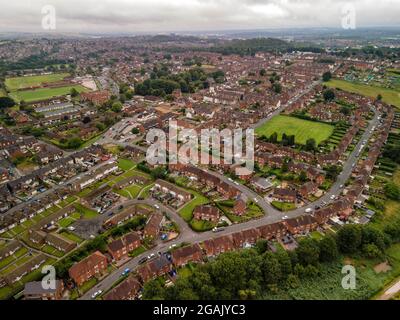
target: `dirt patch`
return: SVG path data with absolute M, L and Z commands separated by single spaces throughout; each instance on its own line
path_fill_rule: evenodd
M 377 273 L 385 273 L 391 270 L 392 270 L 392 268 L 388 262 L 388 261 L 381 263 L 375 266 L 374 267 L 374 271 Z

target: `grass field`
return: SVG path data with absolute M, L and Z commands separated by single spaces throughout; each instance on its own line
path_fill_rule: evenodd
M 268 137 L 275 132 L 278 134 L 278 140 L 281 140 L 283 133 L 290 135 L 295 135 L 295 142 L 299 144 L 305 144 L 308 139 L 314 138 L 317 144 L 328 139 L 334 131 L 334 127 L 328 124 L 321 123 L 312 121 L 304 120 L 293 117 L 287 116 L 279 115 L 274 117 L 269 121 L 257 128 L 256 127 L 255 133 L 260 136 L 264 135 Z
M 48 83 L 60 81 L 69 76 L 69 74 L 67 73 L 57 73 L 53 74 L 33 76 L 18 77 L 8 78 L 5 80 L 5 84 L 7 88 L 11 91 L 25 88 L 40 85 L 44 83 Z
M 361 84 L 352 83 L 344 80 L 333 79 L 325 83 L 329 87 L 342 89 L 342 90 L 362 95 L 370 97 L 375 98 L 381 93 L 383 101 L 389 104 L 395 105 L 396 107 L 400 108 L 400 92 L 390 89 L 380 87 Z
M 179 209 L 179 213 L 184 220 L 188 222 L 192 219 L 193 215 L 192 216 L 193 211 L 197 206 L 209 203 L 209 199 L 204 196 L 198 193 L 191 191 L 194 195 L 195 196 L 193 200 L 192 200 L 188 203 L 180 210 Z
M 55 88 L 41 88 L 36 90 L 18 91 L 11 92 L 9 95 L 16 101 L 18 102 L 22 101 L 29 102 L 44 100 L 69 94 L 72 88 L 75 88 L 79 92 L 87 92 L 87 89 L 80 85 L 73 85 L 75 86 L 70 86 Z

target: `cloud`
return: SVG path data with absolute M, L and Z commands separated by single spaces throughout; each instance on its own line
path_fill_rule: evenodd
M 71 0 L 30 0 L 18 1 L 0 0 L 0 31 L 43 31 L 41 27 L 42 15 L 41 10 L 44 5 L 53 5 L 56 10 L 57 26 L 57 31 L 64 32 L 149 32 L 211 30 L 296 27 L 340 27 L 343 6 L 351 2 L 356 9 L 357 26 L 381 26 L 385 25 L 400 26 L 400 0 L 382 0 L 378 1 L 368 0 L 221 0 Z

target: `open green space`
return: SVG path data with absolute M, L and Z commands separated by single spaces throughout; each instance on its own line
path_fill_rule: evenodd
M 192 219 L 193 215 L 193 211 L 197 206 L 209 203 L 209 199 L 199 193 L 192 191 L 190 191 L 194 196 L 193 200 L 186 204 L 183 208 L 179 210 L 179 213 L 185 221 L 189 222 Z
M 99 213 L 86 207 L 79 203 L 75 203 L 74 206 L 79 213 L 81 214 L 84 219 L 91 219 L 96 217 L 100 214 Z
M 295 142 L 299 144 L 305 144 L 307 140 L 313 138 L 316 142 L 318 144 L 326 140 L 330 137 L 334 130 L 333 126 L 328 124 L 301 119 L 293 117 L 280 115 L 274 117 L 270 120 L 261 126 L 255 129 L 255 133 L 259 136 L 265 135 L 266 137 L 270 137 L 275 131 L 278 135 L 278 141 L 281 141 L 283 133 L 287 135 L 295 135 Z
M 45 100 L 66 95 L 70 94 L 72 88 L 76 89 L 79 92 L 87 92 L 87 89 L 80 85 L 74 85 L 72 86 L 68 86 L 56 88 L 42 88 L 34 90 L 18 91 L 11 92 L 9 95 L 17 102 L 24 101 L 29 103 L 30 102 Z
M 277 201 L 272 201 L 271 204 L 277 209 L 284 212 L 296 209 L 296 207 L 294 203 L 281 202 Z
M 135 167 L 136 165 L 136 163 L 131 160 L 127 159 L 119 159 L 118 162 L 118 166 L 121 170 L 126 171 L 127 171 Z
M 400 92 L 391 89 L 380 87 L 362 84 L 354 83 L 343 80 L 333 79 L 328 82 L 324 83 L 329 87 L 336 88 L 349 92 L 354 93 L 373 98 L 376 98 L 380 93 L 382 96 L 382 100 L 387 103 L 394 105 L 400 109 Z
M 32 76 L 26 76 L 7 78 L 5 82 L 6 87 L 11 91 L 30 87 L 35 86 L 39 86 L 44 83 L 48 83 L 60 81 L 69 76 L 69 73 L 57 73 L 53 74 L 42 75 Z

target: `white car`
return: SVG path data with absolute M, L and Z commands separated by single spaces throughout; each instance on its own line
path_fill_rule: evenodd
M 258 203 L 258 199 L 255 198 L 254 200 L 257 204 Z
M 334 200 L 336 196 L 334 195 L 333 195 L 329 198 L 332 200 Z
M 281 219 L 285 220 L 288 219 L 288 216 L 286 215 Z
M 157 209 L 160 209 L 160 207 L 156 204 L 153 206 Z
M 96 292 L 91 296 L 92 298 L 93 299 L 94 299 L 102 293 L 102 290 L 100 290 Z
M 155 254 L 153 253 L 149 255 L 148 258 L 149 259 L 153 258 L 154 256 L 155 258 Z

